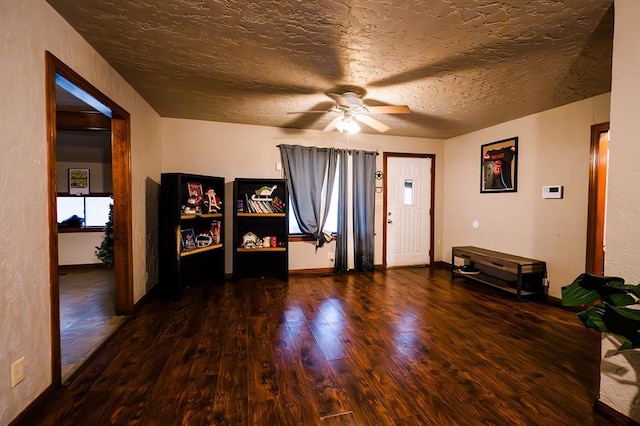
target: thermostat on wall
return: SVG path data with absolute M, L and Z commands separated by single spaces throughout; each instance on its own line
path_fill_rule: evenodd
M 563 197 L 563 186 L 561 185 L 552 185 L 550 186 L 543 186 L 542 191 L 542 198 L 545 199 L 562 199 Z

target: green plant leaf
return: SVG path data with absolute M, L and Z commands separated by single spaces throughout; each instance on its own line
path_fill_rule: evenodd
M 624 279 L 617 277 L 609 277 L 583 273 L 576 278 L 573 283 L 562 288 L 562 303 L 566 306 L 582 306 L 600 300 L 604 300 L 616 305 L 627 305 L 635 303 L 634 297 L 640 296 L 640 286 L 633 286 L 625 285 Z
M 640 310 L 631 309 L 624 307 L 613 306 L 607 303 L 603 303 L 591 307 L 579 313 L 578 316 L 586 327 L 594 329 L 600 332 L 608 332 L 616 335 L 622 339 L 622 344 L 619 350 L 636 348 L 640 348 Z

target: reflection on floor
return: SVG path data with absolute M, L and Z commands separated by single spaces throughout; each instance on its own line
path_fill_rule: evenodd
M 115 317 L 114 296 L 114 271 L 98 265 L 82 267 L 59 266 L 61 355 L 63 383 L 116 328 L 124 320 L 124 316 Z

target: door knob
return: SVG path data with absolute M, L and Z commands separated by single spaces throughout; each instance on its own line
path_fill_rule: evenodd
M 391 224 L 392 222 L 391 218 L 390 220 L 389 218 L 387 221 L 388 224 Z

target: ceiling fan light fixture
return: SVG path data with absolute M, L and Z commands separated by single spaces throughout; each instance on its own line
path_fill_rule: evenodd
M 345 116 L 336 123 L 336 128 L 341 132 L 345 132 L 352 134 L 359 132 L 361 128 L 355 120 L 350 116 Z

